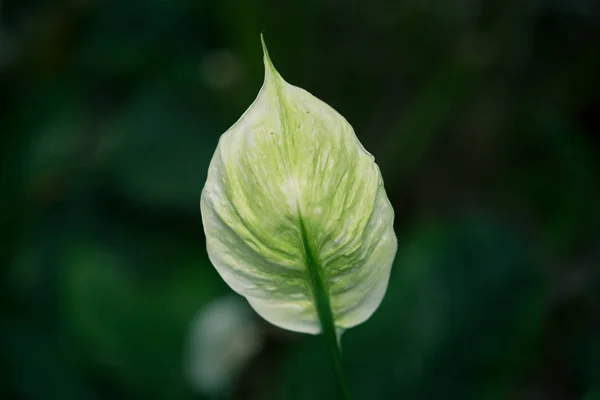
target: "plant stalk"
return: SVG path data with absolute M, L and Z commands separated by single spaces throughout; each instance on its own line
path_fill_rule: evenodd
M 340 346 L 337 336 L 327 288 L 326 288 L 322 273 L 322 269 L 312 251 L 304 224 L 301 217 L 300 222 L 304 247 L 309 275 L 317 311 L 325 341 L 333 361 L 335 372 L 345 400 L 352 400 L 343 367 Z

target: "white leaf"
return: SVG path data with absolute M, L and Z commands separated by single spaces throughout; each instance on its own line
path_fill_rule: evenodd
M 381 302 L 387 287 L 391 266 L 396 253 L 397 241 L 393 228 L 394 213 L 385 192 L 381 175 L 373 157 L 362 147 L 349 123 L 332 108 L 303 89 L 288 84 L 273 67 L 263 41 L 265 72 L 265 80 L 256 100 L 235 124 L 223 134 L 210 164 L 207 181 L 201 196 L 201 208 L 209 256 L 216 269 L 233 290 L 246 297 L 257 313 L 273 324 L 289 330 L 315 334 L 322 331 L 316 305 L 316 296 L 321 280 L 338 332 L 367 320 Z

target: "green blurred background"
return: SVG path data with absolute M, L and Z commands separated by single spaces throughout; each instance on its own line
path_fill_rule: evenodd
M 594 0 L 376 0 L 368 1 L 196 0 L 0 0 L 0 399 L 333 399 L 341 397 L 322 338 L 284 332 L 260 320 L 222 281 L 207 259 L 198 200 L 219 135 L 235 122 L 256 96 L 263 78 L 259 34 L 263 29 L 274 63 L 287 81 L 306 89 L 338 110 L 354 127 L 359 138 L 379 163 L 395 211 L 399 248 L 385 300 L 369 321 L 343 334 L 344 359 L 355 399 L 435 399 L 600 400 L 600 3 Z

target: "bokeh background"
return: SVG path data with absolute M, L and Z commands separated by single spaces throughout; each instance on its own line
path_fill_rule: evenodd
M 373 318 L 343 336 L 344 361 L 355 399 L 435 399 L 600 400 L 600 3 L 593 0 L 373 0 L 369 1 L 189 0 L 2 0 L 0 8 L 0 399 L 333 399 L 341 397 L 322 338 L 285 332 L 263 322 L 222 281 L 207 259 L 198 200 L 218 138 L 252 102 L 263 80 L 259 32 L 264 31 L 273 61 L 283 76 L 329 103 L 350 121 L 363 145 L 377 158 L 395 211 L 399 248 L 386 297 Z

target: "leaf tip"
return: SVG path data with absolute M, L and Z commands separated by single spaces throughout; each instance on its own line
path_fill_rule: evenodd
M 268 50 L 266 46 L 266 44 L 264 38 L 264 34 L 262 31 L 260 34 L 260 38 L 262 46 L 264 56 L 266 59 L 270 59 L 269 57 Z
M 272 73 L 273 75 L 277 76 L 278 74 L 270 58 L 268 50 L 264 39 L 264 35 L 262 31 L 260 35 L 260 36 L 263 52 L 263 61 L 264 59 L 265 70 L 266 74 Z

